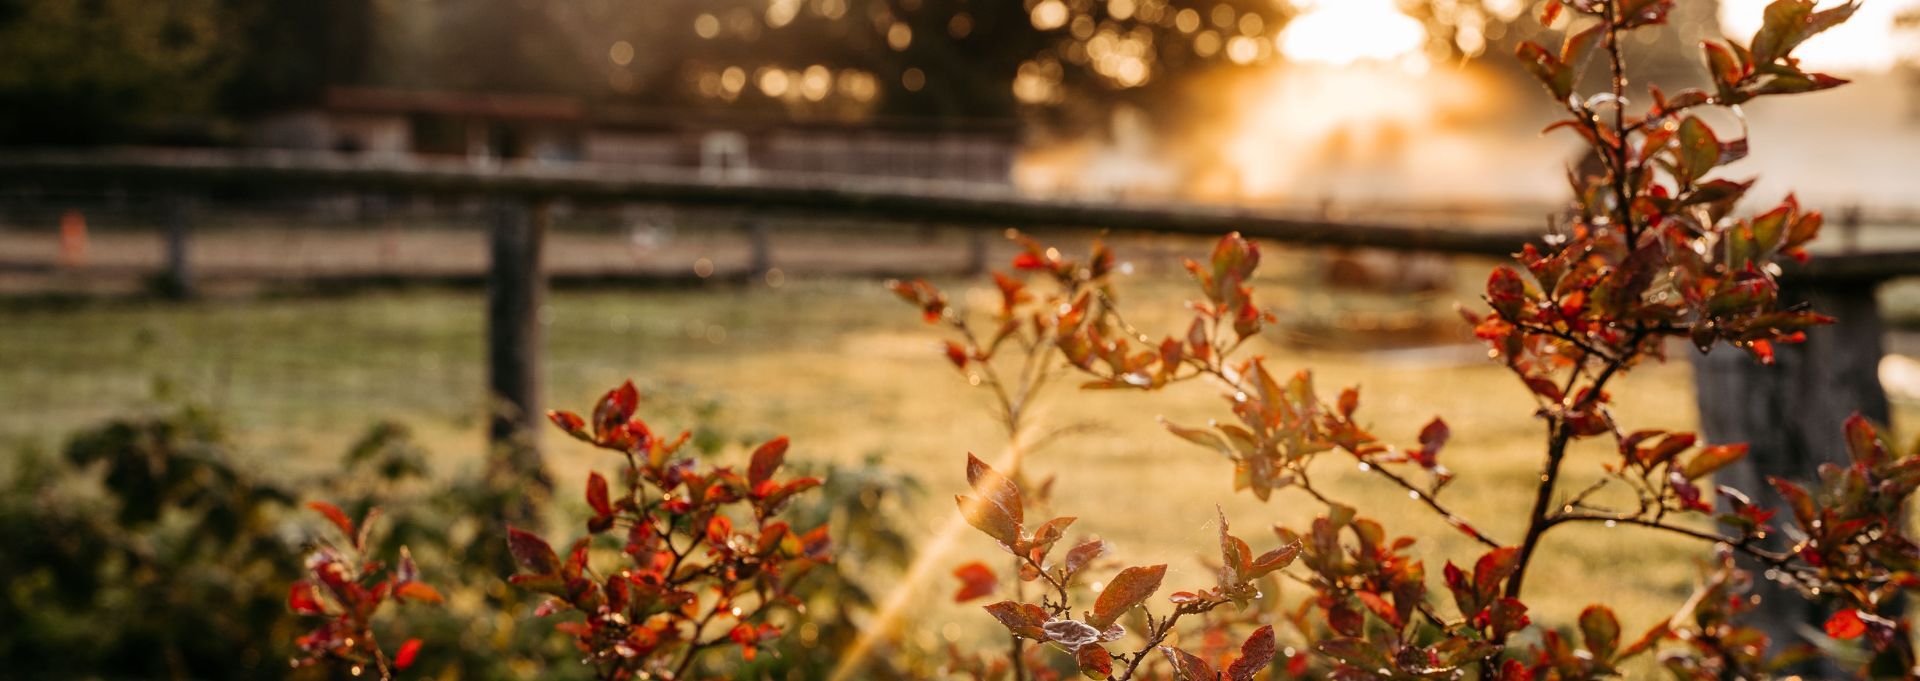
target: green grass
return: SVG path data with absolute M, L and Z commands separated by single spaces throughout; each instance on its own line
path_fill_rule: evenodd
M 294 472 L 322 468 L 368 425 L 381 417 L 406 421 L 425 437 L 442 475 L 472 467 L 481 449 L 484 297 L 477 292 L 409 291 L 340 298 L 175 304 L 108 304 L 0 309 L 0 440 L 48 447 L 77 426 L 156 402 L 191 401 L 217 407 L 264 466 Z M 794 438 L 793 460 L 858 462 L 868 458 L 918 477 L 932 492 L 903 523 L 931 536 L 955 515 L 946 494 L 963 489 L 963 454 L 1000 452 L 1004 441 L 981 390 L 968 388 L 936 349 L 934 332 L 872 281 L 794 280 L 781 287 L 556 293 L 547 313 L 549 405 L 584 410 L 605 389 L 630 376 L 642 386 L 644 411 L 659 429 L 717 417 L 727 441 L 756 441 L 782 432 Z M 1226 411 L 1206 386 L 1191 385 L 1152 395 L 1056 389 L 1045 417 L 1055 424 L 1086 424 L 1092 429 L 1030 458 L 1031 471 L 1060 476 L 1053 511 L 1082 518 L 1073 530 L 1107 536 L 1130 564 L 1169 563 L 1169 586 L 1206 586 L 1212 578 L 1196 558 L 1214 551 L 1214 504 L 1221 503 L 1239 533 L 1259 547 L 1271 546 L 1270 523 L 1301 523 L 1317 509 L 1303 497 L 1285 493 L 1266 503 L 1231 493 L 1228 463 L 1164 433 L 1152 417 L 1199 424 Z M 1362 414 L 1378 435 L 1406 442 L 1435 414 L 1448 418 L 1455 436 L 1443 458 L 1460 476 L 1442 498 L 1497 539 L 1517 541 L 1536 476 L 1543 432 L 1529 397 L 1503 369 L 1490 363 L 1420 362 L 1358 348 L 1344 338 L 1338 351 L 1259 344 L 1276 372 L 1311 366 L 1325 395 L 1352 383 L 1363 387 Z M 1570 526 L 1554 534 L 1539 559 L 1529 595 L 1538 621 L 1565 624 L 1592 598 L 1604 595 L 1634 632 L 1669 614 L 1688 594 L 1703 545 L 1636 530 Z M 1479 549 L 1401 494 L 1330 456 L 1315 478 L 1398 534 L 1417 537 L 1433 576 L 1441 562 L 1471 563 Z M 1695 423 L 1689 367 L 1679 363 L 1646 366 L 1615 385 L 1620 420 L 1634 428 L 1691 429 Z M 1185 284 L 1145 277 L 1127 288 L 1138 324 L 1152 328 L 1178 316 Z M 1307 308 L 1322 316 L 1371 309 L 1405 311 L 1406 302 L 1336 299 L 1279 286 L 1268 295 L 1296 322 Z M 986 620 L 939 603 L 952 586 L 944 572 L 917 600 L 933 608 L 914 618 L 911 636 L 934 637 L 956 620 L 973 629 Z M 548 455 L 564 489 L 575 489 L 590 467 L 608 464 L 591 450 L 550 435 Z M 1606 451 L 1599 446 L 1578 450 L 1569 465 L 1571 486 L 1593 478 Z M 948 564 L 996 555 L 985 539 L 968 534 Z M 958 288 L 954 295 L 986 304 L 992 291 Z M 1448 314 L 1423 302 L 1420 315 Z

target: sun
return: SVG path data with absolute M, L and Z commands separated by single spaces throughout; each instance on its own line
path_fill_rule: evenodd
M 1303 0 L 1297 3 L 1305 11 L 1289 23 L 1277 40 L 1281 53 L 1291 61 L 1342 66 L 1365 61 L 1388 62 L 1419 57 L 1428 36 L 1425 28 L 1420 22 L 1400 11 L 1392 0 Z

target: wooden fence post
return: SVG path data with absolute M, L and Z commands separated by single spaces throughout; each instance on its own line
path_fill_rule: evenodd
M 190 255 L 193 207 L 191 199 L 183 195 L 176 195 L 165 198 L 164 236 L 165 244 L 165 269 L 159 281 L 161 292 L 167 296 L 179 298 L 191 297 L 195 292 Z
M 545 304 L 546 278 L 542 263 L 542 248 L 550 213 L 548 199 L 537 199 L 528 203 L 504 202 L 498 205 L 491 231 L 491 264 L 488 277 L 488 314 L 487 318 L 490 475 L 500 490 L 512 492 L 508 506 L 502 509 L 508 521 L 527 525 L 535 521 L 539 506 L 552 488 L 538 446 L 543 414 L 540 408 L 543 350 L 542 309 Z
M 1782 511 L 1775 517 L 1785 519 L 1791 516 L 1784 501 L 1765 480 L 1771 476 L 1808 483 L 1821 463 L 1847 463 L 1843 421 L 1856 411 L 1884 425 L 1890 417 L 1889 401 L 1878 379 L 1877 366 L 1883 355 L 1883 328 L 1877 305 L 1877 281 L 1866 279 L 1785 281 L 1782 303 L 1808 302 L 1815 311 L 1834 317 L 1837 323 L 1809 330 L 1804 344 L 1776 345 L 1776 364 L 1763 367 L 1740 350 L 1722 346 L 1694 362 L 1698 406 L 1704 438 L 1713 443 L 1749 443 L 1748 457 L 1716 475 L 1716 482 L 1747 492 L 1759 504 Z M 1805 631 L 1819 631 L 1828 613 L 1788 588 L 1766 579 L 1766 566 L 1743 558 L 1740 565 L 1755 575 L 1754 592 L 1762 602 L 1748 617 L 1780 646 L 1806 641 Z M 1838 678 L 1845 675 L 1829 662 L 1794 670 L 1820 678 Z
M 749 218 L 747 225 L 750 251 L 749 255 L 748 276 L 749 281 L 764 281 L 766 276 L 773 266 L 769 229 L 765 218 Z
M 990 260 L 989 231 L 984 229 L 972 229 L 967 231 L 967 259 L 965 267 L 966 273 L 970 276 L 980 276 L 989 272 L 991 267 Z

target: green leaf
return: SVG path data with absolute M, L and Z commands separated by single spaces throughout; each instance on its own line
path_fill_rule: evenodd
M 1720 144 L 1711 129 L 1698 118 L 1689 116 L 1681 122 L 1676 139 L 1678 146 L 1676 153 L 1676 171 L 1683 183 L 1690 184 L 1712 170 L 1720 159 Z
M 1557 101 L 1565 102 L 1572 93 L 1573 79 L 1573 71 L 1544 47 L 1532 41 L 1522 43 L 1516 50 L 1516 55 L 1528 72 L 1548 88 Z
M 1236 458 L 1234 450 L 1229 444 L 1224 437 L 1213 431 L 1205 429 L 1184 427 L 1161 418 L 1161 424 L 1172 433 L 1181 438 L 1195 444 L 1215 450 L 1229 459 Z
M 1618 647 L 1620 639 L 1620 625 L 1614 613 L 1606 607 L 1598 604 L 1588 606 L 1580 615 L 1579 622 L 1585 646 L 1598 659 L 1603 661 L 1610 660 Z

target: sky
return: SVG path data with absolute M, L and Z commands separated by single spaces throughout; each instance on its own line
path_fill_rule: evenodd
M 1892 65 L 1895 55 L 1895 46 L 1892 36 L 1892 18 L 1901 11 L 1919 4 L 1920 0 L 1865 0 L 1855 15 L 1849 22 L 1809 40 L 1796 53 L 1807 67 L 1834 70 L 1883 70 Z M 1724 30 L 1730 35 L 1748 38 L 1760 26 L 1764 8 L 1771 0 L 1722 0 L 1721 19 Z M 1821 2 L 1822 7 L 1835 6 L 1837 2 Z
M 1389 59 L 1417 50 L 1424 40 L 1422 27 L 1396 9 L 1393 0 L 1292 0 L 1303 13 L 1280 38 L 1280 49 L 1292 59 L 1344 65 L 1358 61 Z M 1838 71 L 1885 70 L 1895 62 L 1896 48 L 1892 33 L 1894 16 L 1903 10 L 1920 4 L 1920 0 L 1865 0 L 1852 20 L 1807 42 L 1797 53 L 1808 67 Z M 1746 40 L 1758 29 L 1768 0 L 1721 0 L 1721 22 L 1728 35 Z M 1827 0 L 1822 7 L 1836 6 L 1839 0 Z

